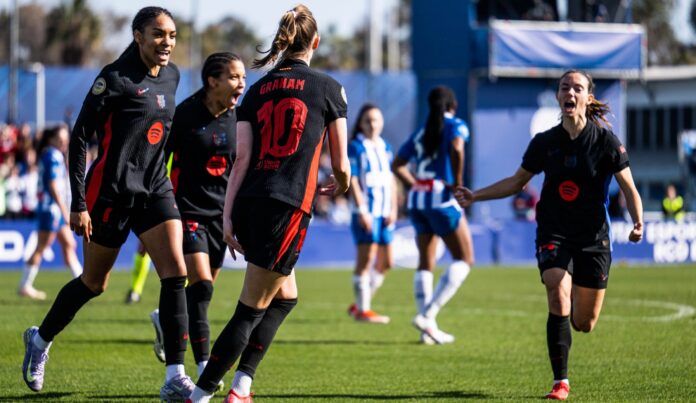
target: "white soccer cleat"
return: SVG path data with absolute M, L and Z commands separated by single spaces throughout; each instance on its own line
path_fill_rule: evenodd
M 159 315 L 159 311 L 160 310 L 156 309 L 149 314 L 152 323 L 155 330 L 156 337 L 153 346 L 153 350 L 158 360 L 165 363 L 165 353 L 163 343 L 163 332 L 160 324 Z
M 444 332 L 439 329 L 434 319 L 428 318 L 421 314 L 417 314 L 412 321 L 413 326 L 429 337 L 433 340 L 435 344 L 446 344 L 453 343 L 456 338 L 452 335 Z M 423 338 L 421 335 L 421 341 Z
M 28 298 L 36 300 L 46 300 L 46 293 L 42 291 L 38 290 L 31 286 L 25 286 L 27 287 L 22 287 L 17 290 L 19 296 Z

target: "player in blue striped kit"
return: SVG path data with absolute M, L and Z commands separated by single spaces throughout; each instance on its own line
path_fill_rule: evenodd
M 358 321 L 387 324 L 390 317 L 380 315 L 371 309 L 371 300 L 378 288 L 383 284 L 385 272 L 393 265 L 393 258 L 391 244 L 394 226 L 397 216 L 396 182 L 390 168 L 393 158 L 392 147 L 382 139 L 381 134 L 384 124 L 382 113 L 376 105 L 367 103 L 360 110 L 353 131 L 353 138 L 348 147 L 348 155 L 350 160 L 352 176 L 349 192 L 355 204 L 351 222 L 351 229 L 357 248 L 357 257 L 352 281 L 356 302 L 350 306 L 349 313 Z M 374 260 L 374 269 L 369 270 Z
M 419 262 L 414 278 L 414 292 L 418 313 L 413 320 L 413 325 L 421 331 L 421 341 L 426 344 L 443 344 L 453 342 L 455 337 L 440 330 L 436 322 L 436 317 L 440 310 L 454 295 L 468 275 L 474 260 L 472 241 L 467 222 L 453 195 L 453 187 L 463 182 L 464 156 L 464 146 L 469 137 L 469 131 L 465 122 L 454 116 L 457 106 L 456 98 L 452 90 L 442 85 L 430 91 L 428 98 L 429 113 L 425 126 L 412 135 L 400 148 L 393 164 L 393 170 L 409 189 L 407 205 L 411 220 L 416 231 Z M 442 238 L 453 259 L 441 277 L 437 287 L 433 293 L 433 272 L 436 262 L 437 237 Z M 410 171 L 408 162 L 414 162 L 415 172 Z
M 45 292 L 34 289 L 33 283 L 39 269 L 44 251 L 52 246 L 57 237 L 62 250 L 64 261 L 69 268 L 73 277 L 78 277 L 82 272 L 82 267 L 76 253 L 76 243 L 68 225 L 68 196 L 69 191 L 67 171 L 64 157 L 68 144 L 68 131 L 66 126 L 59 126 L 45 130 L 39 148 L 40 155 L 39 168 L 39 202 L 37 210 L 38 226 L 38 232 L 36 249 L 28 259 L 18 289 L 18 295 L 33 299 L 44 300 L 46 296 Z

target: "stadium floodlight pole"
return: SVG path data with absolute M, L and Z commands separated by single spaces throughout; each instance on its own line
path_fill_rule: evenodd
M 18 87 L 18 69 L 19 47 L 19 7 L 18 0 L 13 0 L 13 10 L 10 19 L 10 58 L 9 71 L 8 112 L 7 121 L 11 123 L 17 123 L 18 115 L 17 95 Z
M 30 64 L 30 71 L 36 75 L 36 102 L 35 106 L 36 110 L 36 123 L 35 132 L 39 133 L 45 128 L 45 69 L 43 64 L 38 62 Z
M 369 40 L 368 47 L 369 69 L 372 74 L 382 73 L 382 23 L 383 19 L 382 6 L 382 0 L 369 0 L 369 5 L 368 9 L 369 17 Z

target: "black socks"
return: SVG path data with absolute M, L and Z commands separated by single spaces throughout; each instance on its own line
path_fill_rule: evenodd
M 265 309 L 257 309 L 247 306 L 238 301 L 237 307 L 234 314 L 217 339 L 213 347 L 207 364 L 197 383 L 197 387 L 211 394 L 216 388 L 218 383 L 239 357 L 246 347 L 253 330 L 261 321 L 266 311 Z
M 77 277 L 66 284 L 59 292 L 51 308 L 44 319 L 39 329 L 39 334 L 43 340 L 49 342 L 69 324 L 83 305 L 93 298 L 99 295 L 93 292 L 82 282 L 81 277 Z
M 554 376 L 554 380 L 562 380 L 568 378 L 567 372 L 569 351 L 572 343 L 572 338 L 569 320 L 569 316 L 559 316 L 549 313 L 547 321 L 547 342 L 550 361 Z
M 210 345 L 210 327 L 208 321 L 207 311 L 213 294 L 213 288 L 212 281 L 200 281 L 187 287 L 186 292 L 187 307 L 189 322 L 189 335 L 195 362 L 207 361 L 209 357 Z
M 256 370 L 268 349 L 278 329 L 284 320 L 297 303 L 297 298 L 293 299 L 273 299 L 261 321 L 251 334 L 246 348 L 242 354 L 239 365 L 237 369 L 244 372 L 253 378 Z
M 188 319 L 186 303 L 186 293 L 184 288 L 186 280 L 185 276 L 179 277 L 172 277 L 161 280 L 161 287 L 159 305 L 159 311 L 160 325 L 162 329 L 165 355 L 166 359 L 166 365 L 183 364 L 188 338 Z

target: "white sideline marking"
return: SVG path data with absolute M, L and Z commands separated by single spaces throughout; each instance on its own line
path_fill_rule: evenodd
M 625 305 L 639 307 L 644 307 L 657 308 L 675 311 L 664 315 L 650 316 L 625 316 L 606 314 L 600 314 L 600 320 L 623 321 L 670 322 L 692 316 L 696 314 L 696 308 L 690 305 L 675 303 L 664 301 L 614 298 L 607 298 L 607 300 L 618 305 Z M 472 307 L 461 307 L 457 310 L 458 314 L 487 315 L 491 314 L 504 316 L 523 317 L 534 316 L 541 313 L 523 310 L 503 309 L 496 309 Z M 339 304 L 331 302 L 325 302 L 321 303 L 313 303 L 314 307 L 320 307 L 329 310 L 341 310 L 347 308 L 347 304 Z M 408 306 L 391 306 L 387 305 L 379 312 L 408 312 L 415 311 L 415 307 Z M 545 302 L 545 298 L 542 296 L 523 295 L 513 297 L 518 301 L 523 301 Z M 509 297 L 499 298 L 492 296 L 492 298 L 503 300 L 509 300 Z

